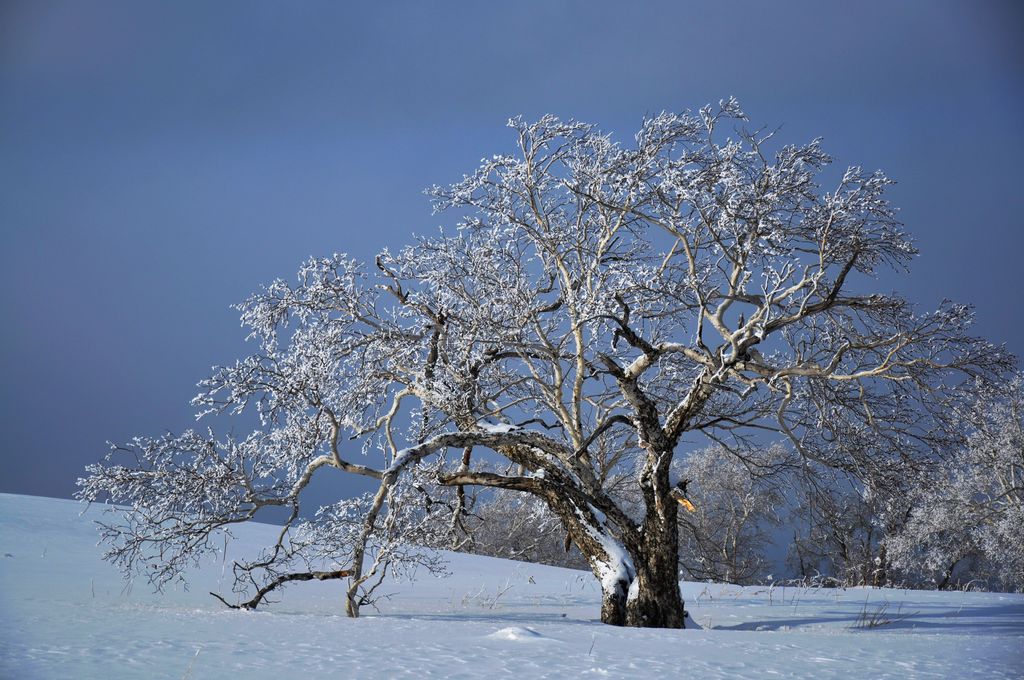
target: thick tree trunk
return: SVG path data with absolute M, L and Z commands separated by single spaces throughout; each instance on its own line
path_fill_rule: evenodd
M 620 531 L 609 527 L 609 521 L 585 495 L 569 492 L 573 486 L 551 487 L 541 497 L 561 520 L 569 536 L 586 558 L 602 589 L 601 621 L 609 625 L 642 627 L 685 628 L 683 604 L 678 587 L 678 546 L 677 503 L 669 494 L 667 463 L 658 470 L 657 491 L 649 487 L 650 504 L 642 527 L 622 529 L 621 524 L 629 518 L 620 518 Z M 670 456 L 661 456 L 658 460 L 669 461 Z
M 634 588 L 635 596 L 627 601 L 625 625 L 636 627 L 674 628 L 684 628 L 684 606 L 680 593 L 677 572 L 674 564 L 671 570 L 653 570 L 645 568 L 638 569 L 637 584 Z
M 679 588 L 676 553 L 666 554 L 659 549 L 658 554 L 640 555 L 633 556 L 637 572 L 633 584 L 621 579 L 603 583 L 601 621 L 606 624 L 620 626 L 664 628 L 684 628 L 684 608 Z
M 601 622 L 609 625 L 627 626 L 627 595 L 630 584 L 620 579 L 611 586 L 603 586 L 601 614 Z
M 634 551 L 633 557 L 637 582 L 633 586 L 633 595 L 628 599 L 626 625 L 636 627 L 685 628 L 684 604 L 679 589 L 678 560 L 678 532 L 676 526 L 675 502 L 666 496 L 666 504 L 658 517 L 649 517 L 644 527 L 644 544 Z
M 664 628 L 685 628 L 684 604 L 679 590 L 678 567 L 678 539 L 675 531 L 666 536 L 661 532 L 652 532 L 643 546 L 626 546 L 635 567 L 634 583 L 623 579 L 603 580 L 601 619 L 603 623 L 620 626 Z M 595 574 L 600 578 L 600 561 L 605 558 L 599 554 Z

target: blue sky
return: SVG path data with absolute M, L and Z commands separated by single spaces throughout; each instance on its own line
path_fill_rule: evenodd
M 505 150 L 513 140 L 503 124 L 509 116 L 552 114 L 594 122 L 628 140 L 644 113 L 692 108 L 735 94 L 756 124 L 781 127 L 780 140 L 799 143 L 820 136 L 838 164 L 881 168 L 899 182 L 891 194 L 922 253 L 909 276 L 887 277 L 879 286 L 900 291 L 929 308 L 946 298 L 977 305 L 979 333 L 1024 355 L 1020 286 L 1024 193 L 1024 11 L 1014 2 L 552 2 L 486 3 L 7 2 L 0 6 L 0 306 L 5 326 L 2 342 L 0 491 L 69 497 L 83 466 L 103 456 L 107 442 L 192 426 L 189 400 L 212 364 L 231 362 L 245 352 L 236 314 L 227 307 L 275 276 L 292 277 L 301 259 L 340 250 L 362 258 L 438 227 L 444 216 L 432 216 L 422 188 L 458 179 L 481 157 Z

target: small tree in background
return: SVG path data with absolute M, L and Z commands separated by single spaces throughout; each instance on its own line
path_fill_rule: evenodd
M 977 385 L 977 400 L 958 410 L 956 415 L 964 424 L 967 436 L 964 444 L 955 450 L 947 463 L 930 468 L 918 477 L 910 497 L 911 507 L 905 525 L 885 542 L 894 565 L 907 574 L 943 588 L 960 587 L 970 583 L 1014 591 L 1024 590 L 1024 379 L 1017 377 L 1006 389 Z
M 892 525 L 891 519 L 900 516 L 893 508 L 901 492 L 905 492 L 906 486 L 899 480 L 862 480 L 847 473 L 810 465 L 793 480 L 791 487 L 795 492 L 788 519 L 794 530 L 788 557 L 789 563 L 801 579 L 817 579 L 821 577 L 843 586 L 888 585 L 890 578 L 884 540 Z
M 256 410 L 263 426 L 241 442 L 207 442 L 206 438 L 136 449 L 126 462 L 93 467 L 80 495 L 92 501 L 108 497 L 132 506 L 125 524 L 108 526 L 114 557 L 128 567 L 155 563 L 168 576 L 209 547 L 211 532 L 250 519 L 265 505 L 292 509 L 278 545 L 291 544 L 308 481 L 328 468 L 379 479 L 347 569 L 351 583 L 360 583 L 369 537 L 384 531 L 405 477 L 429 463 L 434 485 L 454 488 L 452 513 L 462 513 L 465 486 L 482 486 L 524 492 L 547 504 L 602 585 L 602 621 L 620 626 L 683 627 L 684 612 L 678 584 L 678 509 L 669 472 L 683 437 L 716 443 L 738 459 L 756 459 L 756 434 L 768 430 L 788 440 L 805 460 L 860 476 L 904 467 L 931 435 L 919 414 L 965 376 L 996 376 L 1013 364 L 1008 354 L 968 334 L 969 309 L 951 304 L 921 315 L 899 296 L 864 292 L 878 271 L 906 267 L 915 252 L 886 198 L 887 177 L 849 167 L 828 190 L 817 183 L 830 160 L 818 143 L 779 147 L 768 132 L 743 127 L 746 117 L 733 99 L 697 113 L 664 113 L 644 120 L 632 143 L 621 145 L 592 125 L 546 116 L 533 123 L 513 119 L 514 152 L 488 158 L 461 182 L 431 190 L 436 209 L 454 222 L 455 230 L 379 256 L 370 268 L 341 256 L 308 261 L 294 284 L 276 281 L 241 305 L 242 319 L 258 346 L 253 354 L 207 379 L 196 402 L 204 413 Z M 504 474 L 480 466 L 477 449 L 488 448 L 514 465 Z M 376 457 L 371 467 L 351 462 L 361 452 Z M 623 486 L 642 502 L 626 507 Z M 274 562 L 289 552 L 272 548 L 267 557 Z
M 532 496 L 509 491 L 498 491 L 492 499 L 477 506 L 474 510 L 474 517 L 477 521 L 464 548 L 472 553 L 572 568 L 586 568 L 586 562 L 575 547 L 565 542 L 565 531 L 558 517 L 552 513 L 544 502 Z
M 744 584 L 762 581 L 771 573 L 767 554 L 772 542 L 772 535 L 778 526 L 785 511 L 785 472 L 793 460 L 780 445 L 741 459 L 717 447 L 704 448 L 688 456 L 681 466 L 680 476 L 690 480 L 688 494 L 694 505 L 694 511 L 680 513 L 680 567 L 687 578 L 701 581 L 710 580 Z

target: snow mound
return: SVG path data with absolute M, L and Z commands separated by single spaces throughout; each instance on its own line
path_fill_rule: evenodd
M 684 621 L 685 619 L 685 629 L 690 630 L 703 630 L 702 626 L 696 623 L 692 617 L 689 611 L 686 611 Z
M 492 639 L 515 641 L 530 641 L 549 640 L 551 639 L 530 628 L 519 626 L 512 626 L 498 630 L 485 637 Z

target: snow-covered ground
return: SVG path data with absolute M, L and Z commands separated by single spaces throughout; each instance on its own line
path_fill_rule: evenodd
M 195 575 L 190 589 L 155 595 L 142 583 L 127 591 L 115 570 L 101 560 L 92 521 L 100 512 L 70 501 L 0 494 L 0 677 L 15 679 L 52 678 L 174 678 L 551 678 L 602 677 L 633 678 L 1020 678 L 1024 673 L 1024 596 L 994 593 L 942 593 L 898 590 L 737 587 L 713 584 L 682 584 L 687 606 L 703 630 L 672 631 L 611 628 L 598 623 L 599 593 L 590 573 L 453 553 L 450 579 L 424 578 L 390 587 L 393 597 L 357 621 L 344 617 L 340 583 L 302 583 L 285 590 L 275 605 L 256 612 L 228 610 L 207 594 L 208 590 L 230 593 L 230 566 L 213 562 Z M 228 555 L 268 542 L 273 526 L 255 525 L 239 528 Z M 858 622 L 878 614 L 880 626 L 858 628 Z

